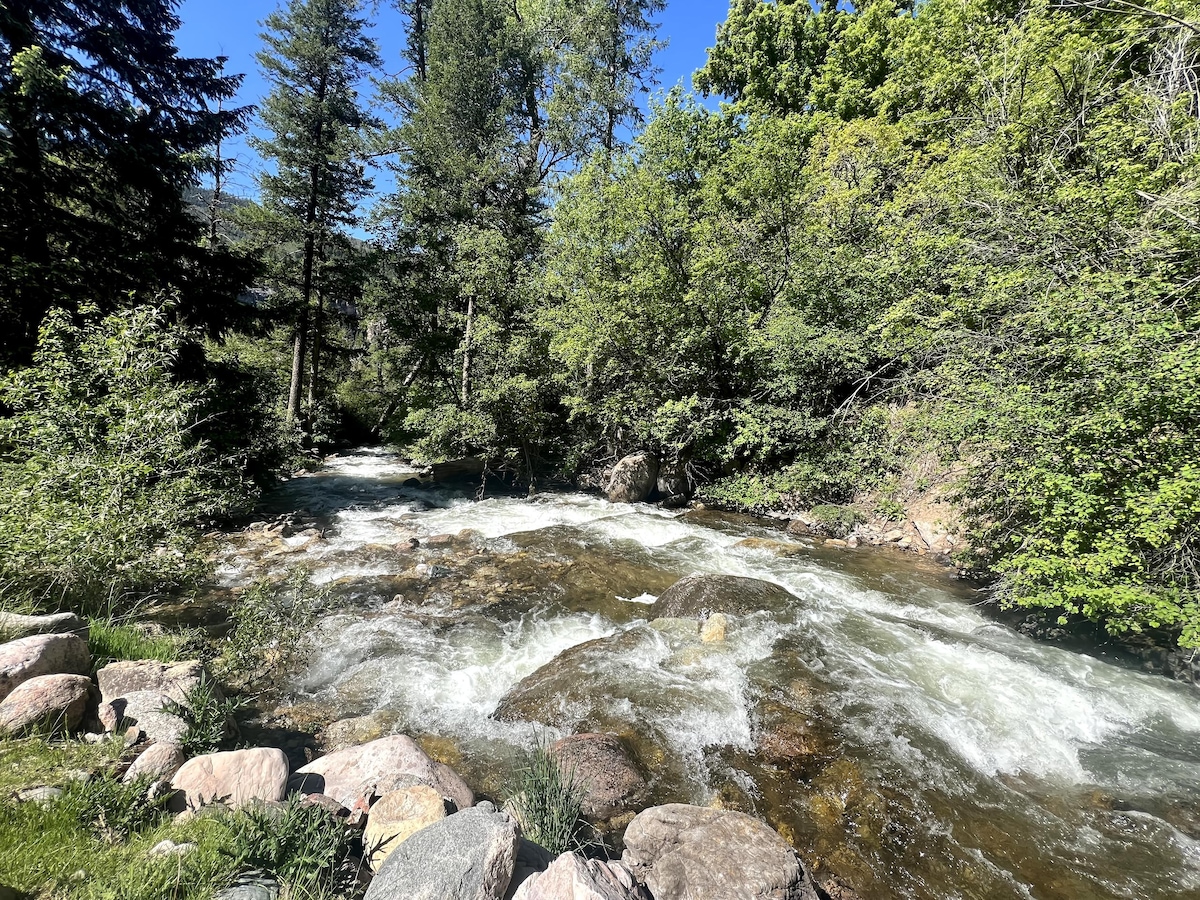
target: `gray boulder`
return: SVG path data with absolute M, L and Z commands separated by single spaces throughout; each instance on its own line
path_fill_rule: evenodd
M 765 823 L 741 813 L 677 804 L 671 804 L 646 810 L 633 819 L 624 836 L 625 848 L 622 861 L 635 877 L 659 900 L 818 900 L 812 881 L 792 847 Z
M 186 754 L 178 745 L 170 743 L 155 743 L 138 755 L 122 778 L 124 783 L 131 783 L 139 778 L 148 778 L 155 781 L 168 780 L 187 762 Z
M 92 685 L 88 676 L 72 674 L 53 674 L 34 677 L 21 683 L 0 702 L 0 734 L 19 735 L 33 731 L 62 733 L 77 730 L 83 720 L 92 692 Z
M 0 645 L 0 701 L 7 697 L 19 684 L 39 676 L 61 674 L 86 675 L 90 670 L 91 658 L 86 641 L 74 634 L 49 634 L 25 637 Z
M 0 635 L 10 640 L 36 635 L 53 634 L 74 634 L 86 640 L 89 634 L 89 627 L 85 620 L 74 613 L 67 612 L 44 615 L 24 615 L 8 612 L 0 612 Z
M 490 802 L 452 815 L 415 833 L 389 855 L 367 891 L 365 900 L 503 900 L 513 873 L 519 840 L 519 830 L 514 820 L 505 813 L 497 812 Z
M 454 802 L 460 810 L 474 805 L 474 794 L 464 780 L 449 767 L 431 759 L 409 736 L 392 735 L 358 746 L 336 751 L 314 761 L 297 770 L 288 785 L 288 793 L 324 794 L 351 808 L 357 800 L 380 796 L 419 783 L 429 785 Z
M 704 617 L 715 612 L 743 615 L 766 609 L 782 609 L 800 602 L 798 598 L 779 585 L 757 579 L 720 574 L 694 574 L 681 579 L 665 591 L 651 607 L 648 614 L 651 618 Z
M 658 472 L 658 458 L 646 450 L 625 457 L 617 463 L 610 477 L 606 492 L 610 502 L 643 502 L 655 489 Z
M 175 701 L 168 695 L 151 690 L 137 690 L 113 699 L 107 704 L 102 704 L 100 718 L 107 729 L 109 725 L 109 709 L 117 722 L 111 730 L 121 726 L 137 726 L 148 741 L 164 744 L 181 744 L 188 727 L 186 719 L 164 708 Z

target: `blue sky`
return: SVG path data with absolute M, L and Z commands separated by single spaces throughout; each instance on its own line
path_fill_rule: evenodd
M 246 75 L 238 100 L 244 104 L 255 104 L 265 92 L 265 86 L 257 71 L 254 55 L 259 48 L 260 22 L 281 4 L 277 0 L 184 0 L 178 12 L 184 24 L 176 35 L 181 54 L 188 56 L 228 56 L 227 72 Z M 725 19 L 730 0 L 668 0 L 667 9 L 657 17 L 661 25 L 659 36 L 669 41 L 668 47 L 657 55 L 657 64 L 663 70 L 660 79 L 664 89 L 681 82 L 690 91 L 692 72 L 705 63 L 705 50 L 713 44 L 717 24 Z M 398 71 L 401 66 L 399 54 L 403 42 L 402 19 L 387 0 L 379 3 L 372 35 L 380 44 L 385 71 Z M 231 192 L 247 196 L 255 195 L 254 176 L 259 164 L 244 143 L 239 142 L 231 150 L 238 156 L 238 168 L 231 180 Z

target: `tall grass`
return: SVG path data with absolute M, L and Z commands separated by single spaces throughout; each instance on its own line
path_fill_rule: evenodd
M 585 792 L 573 768 L 565 770 L 540 740 L 526 756 L 525 763 L 517 774 L 515 795 L 510 801 L 526 837 L 556 855 L 578 848 L 582 844 L 581 835 L 583 824 L 581 818 L 582 804 Z

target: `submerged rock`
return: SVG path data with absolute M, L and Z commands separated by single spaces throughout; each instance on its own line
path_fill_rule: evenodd
M 744 615 L 765 609 L 776 609 L 800 603 L 799 599 L 779 585 L 758 579 L 720 574 L 694 574 L 679 580 L 660 596 L 650 610 L 651 617 L 702 617 L 715 613 Z
M 765 823 L 741 813 L 676 804 L 650 808 L 636 816 L 624 835 L 625 849 L 622 859 L 640 883 L 646 885 L 655 899 L 700 898 L 707 900 L 818 900 L 809 875 L 793 849 Z
M 515 821 L 505 813 L 497 812 L 489 802 L 452 815 L 419 831 L 401 844 L 385 861 L 366 893 L 366 900 L 502 900 L 513 874 L 519 841 L 519 832 Z
M 22 683 L 39 676 L 63 674 L 86 675 L 90 670 L 91 658 L 87 643 L 75 634 L 49 634 L 31 636 L 10 641 L 0 646 L 0 702 Z
M 658 458 L 646 450 L 627 456 L 618 462 L 609 479 L 606 493 L 611 503 L 623 502 L 628 503 L 644 501 L 655 490 L 658 471 Z

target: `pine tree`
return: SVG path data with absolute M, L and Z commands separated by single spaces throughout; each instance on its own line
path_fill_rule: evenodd
M 310 408 L 316 401 L 325 302 L 346 271 L 348 252 L 344 229 L 357 221 L 356 203 L 372 188 L 364 169 L 365 132 L 374 122 L 359 101 L 355 86 L 380 62 L 375 42 L 364 34 L 367 27 L 359 0 L 291 0 L 286 10 L 274 13 L 265 20 L 264 47 L 257 57 L 272 90 L 262 105 L 261 118 L 271 136 L 252 141 L 254 148 L 274 165 L 275 171 L 260 176 L 263 210 L 251 226 L 257 237 L 275 248 L 272 261 L 273 288 L 294 310 L 293 364 L 288 401 L 288 417 L 294 419 L 299 412 L 311 339 Z
M 0 333 L 5 334 L 0 363 L 24 363 L 31 358 L 40 323 L 51 306 L 87 301 L 108 310 L 126 302 L 129 293 L 171 289 L 179 295 L 181 314 L 216 329 L 232 296 L 213 296 L 212 279 L 220 280 L 221 254 L 201 249 L 202 224 L 188 212 L 183 198 L 205 167 L 209 148 L 246 121 L 248 110 L 222 106 L 234 95 L 240 78 L 222 75 L 223 59 L 181 59 L 174 45 L 178 0 L 25 0 L 0 3 Z

